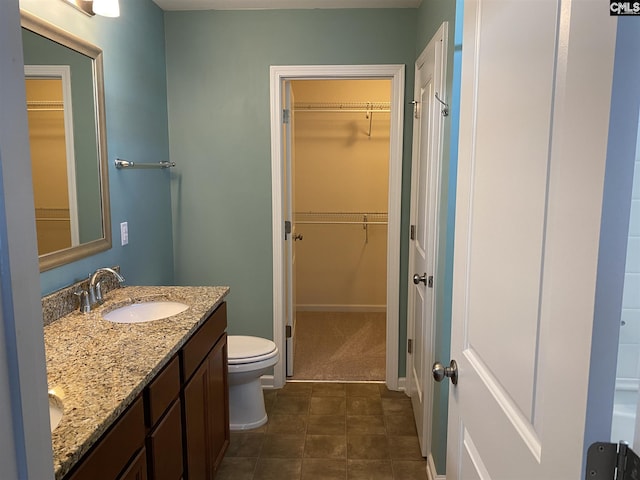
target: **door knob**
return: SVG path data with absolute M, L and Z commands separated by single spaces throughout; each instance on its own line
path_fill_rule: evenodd
M 450 378 L 452 383 L 457 386 L 458 376 L 458 371 L 457 362 L 451 359 L 450 366 L 446 367 L 438 362 L 434 363 L 432 370 L 433 377 L 437 382 L 441 382 L 445 378 Z
M 427 282 L 427 274 L 425 273 L 421 276 L 418 274 L 414 274 L 413 278 L 413 282 L 416 286 L 417 285 L 421 282 L 425 284 L 426 286 Z
M 295 241 L 299 240 L 303 240 L 303 234 L 297 233 L 293 235 L 293 240 Z

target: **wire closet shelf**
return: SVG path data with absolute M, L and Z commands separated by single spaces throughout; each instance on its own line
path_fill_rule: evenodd
M 369 243 L 369 226 L 374 225 L 381 225 L 386 226 L 388 223 L 388 214 L 385 212 L 294 212 L 294 223 L 298 225 L 361 225 L 365 235 L 365 243 Z
M 64 111 L 64 105 L 62 101 L 56 100 L 27 100 L 27 111 Z
M 350 112 L 357 113 L 361 112 L 368 113 L 384 112 L 389 113 L 391 110 L 391 106 L 390 102 L 296 102 L 293 106 L 294 112 Z
M 388 221 L 388 214 L 385 212 L 295 212 L 294 217 L 295 224 L 333 224 L 378 225 L 387 225 Z

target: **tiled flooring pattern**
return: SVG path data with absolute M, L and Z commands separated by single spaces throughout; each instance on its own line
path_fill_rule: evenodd
M 282 390 L 265 390 L 265 402 L 269 418 L 268 423 L 258 429 L 242 432 L 232 432 L 230 445 L 217 476 L 216 480 L 331 480 L 335 479 L 400 480 L 423 480 L 427 478 L 425 460 L 421 457 L 410 399 L 404 393 L 390 391 L 382 384 L 360 383 L 289 383 Z

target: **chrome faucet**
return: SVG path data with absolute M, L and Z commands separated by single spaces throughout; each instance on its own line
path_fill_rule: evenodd
M 96 282 L 98 277 L 103 274 L 112 274 L 118 281 L 121 285 L 125 280 L 123 276 L 122 276 L 112 268 L 104 267 L 96 270 L 89 278 L 88 294 L 89 300 L 89 305 L 92 306 L 103 302 L 101 287 L 101 282 Z

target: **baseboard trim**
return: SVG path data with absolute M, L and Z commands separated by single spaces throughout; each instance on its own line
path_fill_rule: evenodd
M 261 378 L 261 385 L 263 389 L 274 389 L 275 387 L 275 379 L 274 375 L 263 375 Z
M 261 385 L 263 389 L 275 389 L 275 377 L 272 375 L 263 375 L 261 378 Z M 405 387 L 406 383 L 406 377 L 399 377 L 397 382 L 397 386 L 394 390 L 398 391 L 402 391 L 408 394 Z M 318 383 L 384 383 L 381 381 L 368 381 L 348 382 L 340 380 L 342 381 L 318 381 Z M 288 379 L 288 381 L 296 382 L 294 380 Z
M 431 454 L 429 454 L 427 460 L 427 476 L 428 480 L 446 480 L 446 476 L 442 475 L 437 475 L 437 474 L 433 458 Z
M 404 391 L 406 394 L 406 377 L 399 377 L 398 379 L 397 386 L 397 390 L 400 391 Z
M 303 312 L 377 312 L 385 312 L 387 308 L 386 305 L 350 305 L 328 304 L 296 304 L 296 311 Z

